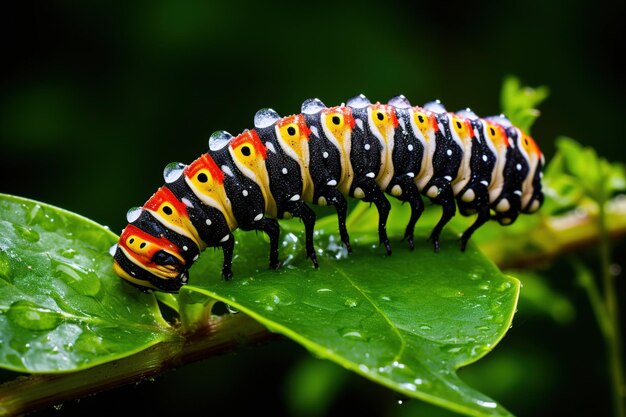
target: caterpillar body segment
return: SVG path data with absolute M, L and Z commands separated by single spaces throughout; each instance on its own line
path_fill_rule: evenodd
M 209 150 L 189 165 L 177 163 L 168 165 L 164 172 L 165 184 L 140 208 L 131 209 L 127 215 L 129 224 L 112 250 L 115 272 L 138 288 L 175 292 L 188 281 L 188 270 L 205 247 L 221 247 L 224 254 L 222 276 L 231 279 L 235 229 L 263 231 L 270 237 L 270 268 L 278 268 L 279 219 L 297 217 L 304 223 L 306 252 L 314 266 L 318 266 L 313 240 L 316 217 L 309 204 L 333 206 L 337 213 L 339 233 L 343 244 L 351 251 L 349 236 L 346 228 L 347 196 L 373 203 L 379 212 L 378 232 L 381 245 L 391 255 L 391 246 L 385 229 L 391 206 L 387 195 L 409 204 L 411 212 L 404 235 L 410 247 L 414 248 L 414 227 L 424 209 L 424 197 L 442 207 L 442 215 L 429 237 L 438 252 L 440 232 L 458 210 L 463 215 L 476 215 L 475 221 L 461 236 L 460 243 L 463 250 L 474 231 L 492 218 L 504 225 L 512 224 L 520 213 L 532 213 L 542 205 L 541 174 L 545 159 L 533 139 L 502 116 L 479 118 L 469 108 L 452 114 L 439 101 L 413 107 L 404 96 L 393 97 L 387 104 L 372 103 L 362 94 L 339 106 L 327 107 L 317 98 L 303 102 L 300 114 L 282 117 L 270 109 L 259 110 L 254 119 L 254 128 L 235 136 L 223 131 L 215 132 L 209 140 Z

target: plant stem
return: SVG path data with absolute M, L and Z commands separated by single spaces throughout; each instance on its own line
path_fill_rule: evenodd
M 176 342 L 164 342 L 129 357 L 81 371 L 63 374 L 35 375 L 18 378 L 0 385 L 0 416 L 20 415 L 104 390 L 143 380 L 189 363 L 235 350 L 242 345 L 258 343 L 274 336 L 266 329 L 248 316 L 242 314 L 213 317 L 207 331 L 203 334 L 195 334 Z
M 599 213 L 598 217 L 599 235 L 599 246 L 602 275 L 602 280 L 604 288 L 604 300 L 606 315 L 608 321 L 607 326 L 610 331 L 603 332 L 607 348 L 608 363 L 612 381 L 613 404 L 615 416 L 620 417 L 626 417 L 626 410 L 624 402 L 624 394 L 625 390 L 624 381 L 623 367 L 621 355 L 621 336 L 619 320 L 619 307 L 615 289 L 615 278 L 610 269 L 611 262 L 610 257 L 610 238 L 606 220 L 606 200 L 602 195 L 599 199 Z

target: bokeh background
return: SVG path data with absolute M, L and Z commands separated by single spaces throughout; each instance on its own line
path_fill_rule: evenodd
M 610 1 L 430 1 L 308 1 L 152 1 L 122 2 L 90 1 L 16 2 L 2 12 L 3 61 L 0 94 L 0 191 L 50 203 L 87 216 L 119 233 L 124 226 L 126 209 L 142 204 L 162 182 L 162 168 L 171 161 L 189 162 L 206 150 L 208 136 L 217 129 L 235 133 L 250 127 L 256 110 L 270 106 L 283 115 L 297 113 L 304 98 L 317 97 L 332 106 L 360 93 L 380 102 L 402 92 L 417 105 L 439 97 L 451 111 L 469 106 L 480 115 L 499 114 L 499 91 L 505 75 L 513 74 L 530 86 L 548 85 L 551 93 L 532 132 L 548 159 L 554 154 L 554 139 L 561 134 L 573 137 L 613 161 L 626 161 L 624 68 L 617 61 L 625 55 L 624 2 Z M 118 389 L 38 413 L 42 415 L 77 415 L 119 412 L 122 400 L 152 415 L 188 412 L 274 415 L 342 415 L 348 412 L 374 416 L 449 415 L 415 401 L 399 401 L 393 393 L 309 356 L 302 348 L 286 340 L 192 365 L 141 384 Z M 609 413 L 610 401 L 604 370 L 603 347 L 583 294 L 566 277 L 555 283 L 577 308 L 568 320 L 519 312 L 515 326 L 494 353 L 460 374 L 518 415 L 603 415 Z M 322 399 L 307 405 L 306 397 L 317 391 Z

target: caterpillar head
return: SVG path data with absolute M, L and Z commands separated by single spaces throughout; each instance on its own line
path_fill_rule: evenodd
M 119 276 L 133 285 L 145 291 L 150 290 L 156 290 L 168 292 L 177 292 L 181 286 L 187 283 L 188 279 L 186 264 L 177 247 L 168 240 L 162 237 L 155 237 L 130 224 L 129 224 L 121 234 L 118 244 L 112 247 L 111 252 L 114 258 L 113 268 Z

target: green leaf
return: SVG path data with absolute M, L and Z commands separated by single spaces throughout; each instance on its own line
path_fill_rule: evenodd
M 42 373 L 77 370 L 86 368 L 133 354 L 159 342 L 176 338 L 175 334 L 162 318 L 154 296 L 142 293 L 124 283 L 114 274 L 108 249 L 118 238 L 109 230 L 87 219 L 61 209 L 26 199 L 0 194 L 0 367 L 21 372 Z
M 235 276 L 231 282 L 220 281 L 220 255 L 202 257 L 191 270 L 190 285 L 181 289 L 181 296 L 188 292 L 200 292 L 223 302 L 251 316 L 275 332 L 281 333 L 308 348 L 314 356 L 333 360 L 344 367 L 408 396 L 421 399 L 466 414 L 480 416 L 509 415 L 505 409 L 489 398 L 466 385 L 457 377 L 456 369 L 477 360 L 491 350 L 509 328 L 516 306 L 520 285 L 516 279 L 504 276 L 472 245 L 462 254 L 454 238 L 446 235 L 440 253 L 435 254 L 430 244 L 420 238 L 414 251 L 407 250 L 406 243 L 395 242 L 393 256 L 385 256 L 381 248 L 370 243 L 376 235 L 371 223 L 361 222 L 360 227 L 350 228 L 355 252 L 347 257 L 333 234 L 318 233 L 316 244 L 320 250 L 320 269 L 314 269 L 304 255 L 302 233 L 285 233 L 281 251 L 283 266 L 277 271 L 267 270 L 268 243 L 262 234 L 237 233 L 236 257 L 233 265 Z M 348 224 L 368 218 L 361 205 L 357 207 Z M 336 229 L 336 218 L 332 215 L 332 224 Z M 321 225 L 330 223 L 327 219 L 321 219 Z M 426 231 L 419 229 L 419 234 L 426 236 Z
M 535 108 L 549 96 L 549 89 L 545 86 L 535 88 L 527 87 L 523 87 L 517 77 L 509 76 L 504 81 L 501 93 L 501 105 L 503 113 L 517 126 L 527 133 L 529 133 L 531 127 L 541 113 Z

